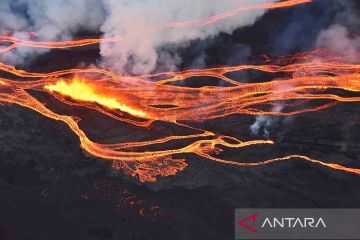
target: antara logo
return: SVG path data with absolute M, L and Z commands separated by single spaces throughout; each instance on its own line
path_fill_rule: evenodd
M 289 217 L 285 217 L 287 218 L 271 218 L 273 219 L 267 218 L 265 219 L 261 227 L 262 228 L 268 227 L 273 228 L 294 228 L 298 227 L 305 228 L 316 228 L 321 227 L 326 228 L 326 225 L 323 219 L 321 218 L 316 219 L 311 217 L 299 218 Z
M 306 217 L 302 218 L 288 217 L 278 218 L 274 217 L 272 218 L 266 217 L 260 226 L 262 229 L 269 228 L 273 229 L 280 228 L 325 228 L 327 227 L 324 220 L 321 218 Z M 258 214 L 253 214 L 236 222 L 237 224 L 243 228 L 251 232 L 256 233 L 258 232 L 258 229 L 256 228 L 258 216 Z

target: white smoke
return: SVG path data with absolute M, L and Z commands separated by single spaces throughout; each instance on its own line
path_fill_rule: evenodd
M 9 1 L 0 1 L 0 25 L 2 29 L 2 30 L 9 29 L 16 31 L 23 29 L 25 29 L 27 25 L 27 20 L 21 15 L 23 14 L 18 14 L 14 12 L 11 6 L 11 2 Z
M 133 73 L 139 74 L 153 71 L 158 65 L 163 66 L 165 63 L 169 69 L 175 69 L 180 60 L 177 55 L 169 54 L 164 54 L 163 46 L 172 47 L 184 46 L 190 41 L 196 39 L 205 39 L 223 32 L 230 33 L 236 28 L 252 24 L 266 11 L 261 9 L 259 10 L 245 11 L 234 16 L 210 25 L 201 27 L 191 27 L 170 29 L 158 32 L 152 30 L 173 22 L 179 22 L 197 20 L 202 19 L 234 9 L 245 6 L 271 2 L 276 2 L 273 0 L 253 0 L 249 1 L 229 0 L 224 1 L 212 0 L 198 0 L 195 2 L 191 0 L 172 1 L 166 0 L 128 1 L 106 0 L 105 4 L 107 12 L 107 18 L 101 29 L 104 33 L 104 37 L 111 37 L 119 35 L 125 36 L 123 40 L 114 44 L 101 44 L 101 54 L 105 65 L 119 71 L 126 69 Z
M 255 121 L 250 127 L 251 133 L 254 135 L 261 135 L 266 138 L 270 137 L 269 136 L 269 129 L 268 129 L 271 125 L 271 121 L 272 121 L 270 116 L 260 115 L 258 116 L 256 116 L 256 120 Z
M 105 13 L 100 1 L 94 0 L 40 0 L 2 0 L 0 3 L 0 32 L 12 32 L 14 37 L 25 40 L 30 40 L 30 32 L 36 33 L 36 40 L 41 41 L 57 41 L 70 40 L 80 31 L 98 31 L 101 25 L 104 21 Z M 36 49 L 24 47 L 19 47 L 15 50 L 1 55 L 4 61 L 14 64 L 19 64 L 24 63 L 38 54 L 46 52 L 46 49 Z
M 359 13 L 358 15 L 359 8 L 356 7 L 352 1 L 334 1 L 334 6 L 340 9 L 334 18 L 334 23 L 326 28 L 322 29 L 318 34 L 314 46 L 318 48 L 328 50 L 342 57 L 342 60 L 357 63 L 360 61 L 359 57 L 360 49 L 360 36 L 357 34 L 360 22 Z M 260 115 L 256 117 L 255 122 L 251 125 L 250 130 L 253 135 L 261 135 L 264 137 L 268 138 L 272 127 L 278 123 L 280 117 L 265 115 Z M 277 106 L 271 109 L 272 112 L 279 112 L 283 110 L 282 106 Z M 281 83 L 276 90 L 283 90 L 290 89 L 291 86 L 281 86 Z M 285 117 L 285 121 L 289 119 Z
M 79 31 L 103 32 L 103 37 L 123 36 L 122 41 L 111 44 L 105 43 L 100 46 L 102 59 L 99 63 L 121 73 L 148 73 L 157 68 L 171 70 L 181 63 L 181 59 L 176 53 L 176 48 L 186 46 L 191 40 L 200 39 L 205 39 L 223 32 L 230 33 L 239 27 L 253 24 L 266 10 L 262 9 L 243 11 L 236 15 L 207 26 L 186 27 L 166 30 L 158 32 L 153 30 L 171 23 L 204 19 L 236 8 L 277 1 L 275 0 L 227 0 L 223 1 L 213 0 L 183 0 L 177 1 L 171 0 L 52 0 L 1 0 L 0 5 L 0 32 L 4 30 L 11 31 L 13 35 L 25 40 L 29 39 L 27 32 L 37 32 L 37 41 L 59 41 L 73 39 Z M 7 61 L 14 63 L 24 63 L 28 58 L 44 51 L 27 48 L 20 48 L 1 57 Z
M 288 119 L 284 118 L 280 118 L 279 116 L 269 114 L 271 115 L 260 115 L 256 116 L 255 121 L 250 127 L 251 133 L 254 135 L 261 135 L 266 138 L 269 138 L 270 132 L 270 130 L 273 126 L 274 125 L 278 124 L 280 120 L 282 120 L 286 121 Z M 285 95 L 288 91 L 289 93 L 293 87 L 292 85 L 280 81 L 276 84 L 274 84 L 273 89 L 274 95 L 269 94 L 268 98 L 270 104 L 271 102 L 271 98 L 275 96 L 279 99 L 285 99 Z M 280 113 L 284 109 L 284 105 L 279 104 L 277 105 L 273 105 L 269 111 L 269 113 Z
M 334 19 L 334 23 L 328 27 L 323 29 L 319 34 L 316 41 L 316 47 L 317 47 L 329 50 L 343 57 L 344 60 L 355 63 L 360 61 L 358 57 L 360 53 L 360 38 L 359 34 L 360 18 L 360 6 L 358 1 L 339 1 L 336 6 L 341 9 L 336 15 Z
M 269 138 L 270 133 L 270 129 L 274 123 L 278 121 L 280 119 L 276 116 L 266 115 L 258 115 L 260 116 L 256 116 L 255 122 L 250 126 L 251 133 L 254 135 L 261 135 L 265 138 Z M 282 106 L 274 106 L 271 110 L 271 112 L 281 112 L 283 108 Z
M 354 62 L 359 62 L 360 44 L 360 36 L 351 36 L 348 29 L 340 24 L 335 24 L 330 26 L 330 27 L 326 29 L 321 31 L 318 37 L 316 42 L 316 46 L 325 49 L 330 50 L 344 57 L 347 61 Z

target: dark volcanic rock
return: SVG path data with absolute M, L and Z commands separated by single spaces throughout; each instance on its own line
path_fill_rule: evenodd
M 108 175 L 109 164 L 105 161 L 85 156 L 79 147 L 79 141 L 64 124 L 47 119 L 34 112 L 15 106 L 3 106 L 0 110 L 1 165 L 0 170 L 0 223 L 5 231 L 19 239 L 138 239 L 232 239 L 233 225 L 232 221 L 234 208 L 247 207 L 359 207 L 360 187 L 360 177 L 313 164 L 298 159 L 259 167 L 244 168 L 222 165 L 193 155 L 187 156 L 189 167 L 174 177 L 161 178 L 158 182 L 145 184 L 131 183 L 137 180 L 121 177 L 122 173 Z M 224 153 L 224 158 L 241 161 L 257 161 L 288 154 L 303 154 L 329 162 L 334 162 L 353 167 L 359 166 L 358 124 L 355 105 L 340 105 L 332 109 L 317 113 L 306 114 L 293 118 L 291 122 L 281 120 L 270 135 L 280 139 L 276 145 L 267 147 L 253 147 Z M 206 123 L 208 128 L 217 127 L 217 131 L 239 137 L 241 139 L 258 138 L 250 135 L 249 128 L 254 118 L 234 116 L 224 120 L 227 124 Z M 336 115 L 348 120 L 337 119 Z

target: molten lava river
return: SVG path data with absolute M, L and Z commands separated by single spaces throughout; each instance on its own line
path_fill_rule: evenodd
M 141 181 L 156 181 L 157 177 L 174 175 L 188 166 L 186 160 L 194 154 L 208 160 L 237 167 L 253 167 L 291 160 L 301 160 L 339 171 L 360 175 L 360 169 L 329 162 L 302 155 L 289 155 L 253 162 L 221 158 L 221 152 L 231 149 L 238 149 L 258 145 L 269 145 L 277 143 L 271 140 L 245 140 L 225 135 L 199 127 L 199 123 L 215 119 L 219 121 L 233 115 L 267 115 L 288 116 L 323 110 L 339 103 L 360 102 L 360 65 L 344 62 L 342 56 L 337 56 L 320 49 L 266 61 L 265 64 L 229 66 L 204 69 L 194 69 L 176 72 L 164 72 L 139 76 L 120 76 L 108 70 L 98 68 L 70 69 L 46 73 L 28 72 L 0 62 L 0 69 L 12 78 L 0 78 L 0 104 L 16 104 L 34 111 L 51 119 L 65 123 L 79 139 L 81 148 L 91 155 L 106 160 L 112 161 L 114 168 L 121 169 L 127 174 L 136 177 Z M 136 141 L 103 142 L 95 141 L 81 126 L 82 119 L 74 113 L 70 114 L 57 113 L 40 98 L 38 94 L 44 94 L 56 100 L 58 104 L 68 105 L 90 109 L 132 128 L 152 131 L 156 131 L 155 122 L 160 122 L 186 129 L 186 134 L 172 134 L 148 140 Z M 0 36 L 0 53 L 11 51 L 19 47 L 40 48 L 70 48 L 122 40 L 120 36 L 106 39 L 87 39 L 62 42 L 49 42 L 27 41 L 8 36 Z M 199 21 L 172 23 L 153 30 L 158 31 L 165 29 L 200 25 L 205 26 L 234 15 L 241 11 L 262 8 L 272 9 L 292 6 L 309 2 L 292 0 L 237 9 Z M 233 74 L 248 70 L 255 71 L 273 76 L 271 80 L 242 83 L 232 78 Z M 224 84 L 193 88 L 180 83 L 195 77 L 201 81 L 220 81 Z M 271 111 L 275 106 L 281 106 L 285 111 Z

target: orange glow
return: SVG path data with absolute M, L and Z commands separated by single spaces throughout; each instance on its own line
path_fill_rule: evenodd
M 180 72 L 166 72 L 141 76 L 123 77 L 102 69 L 71 69 L 48 73 L 34 73 L 21 70 L 0 63 L 0 70 L 22 78 L 37 78 L 33 80 L 14 81 L 9 79 L 1 79 L 1 84 L 6 91 L 0 92 L 0 103 L 14 103 L 33 110 L 52 119 L 62 121 L 79 137 L 82 148 L 94 156 L 113 161 L 113 166 L 142 181 L 155 181 L 158 176 L 171 176 L 187 167 L 186 159 L 175 157 L 180 154 L 194 154 L 219 163 L 245 167 L 251 167 L 269 164 L 292 159 L 300 159 L 336 170 L 359 175 L 360 168 L 352 168 L 300 155 L 294 155 L 256 162 L 241 162 L 222 159 L 216 156 L 226 148 L 241 148 L 259 145 L 273 145 L 274 141 L 262 140 L 243 141 L 231 136 L 222 135 L 203 129 L 192 127 L 191 122 L 200 122 L 236 114 L 257 115 L 263 114 L 285 116 L 316 111 L 331 107 L 340 102 L 360 102 L 360 97 L 354 96 L 349 97 L 323 92 L 328 89 L 338 89 L 360 94 L 360 64 L 342 63 L 340 58 L 331 56 L 320 50 L 289 56 L 265 65 L 242 65 L 227 67 L 188 70 Z M 77 118 L 54 113 L 41 102 L 29 94 L 26 90 L 41 91 L 45 90 L 65 104 L 75 104 L 92 109 L 120 121 L 126 122 L 138 127 L 149 128 L 153 122 L 159 120 L 187 128 L 194 133 L 181 135 L 171 135 L 143 141 L 125 142 L 106 144 L 91 141 L 78 124 Z M 240 83 L 228 77 L 229 73 L 243 71 L 248 69 L 277 74 L 283 73 L 288 78 L 256 83 Z M 211 87 L 191 88 L 167 84 L 195 77 L 213 77 L 233 84 L 228 87 L 215 86 Z M 134 148 L 161 145 L 174 141 L 188 141 L 184 146 L 167 149 L 148 151 L 134 150 Z M 111 109 L 118 109 L 134 116 L 140 116 L 148 119 L 146 123 L 113 114 Z M 97 80 L 79 80 L 84 78 L 65 79 L 63 75 L 74 74 L 78 76 L 92 74 L 106 76 Z M 310 107 L 299 108 L 300 104 L 285 103 L 294 100 L 313 101 L 323 99 L 323 103 Z M 259 106 L 283 105 L 288 111 L 273 112 Z M 137 100 L 137 108 L 130 107 L 124 96 Z M 65 98 L 58 98 L 59 95 L 69 97 L 74 100 L 70 102 Z M 153 81 L 152 77 L 162 77 L 160 81 Z M 157 107 L 163 105 L 174 106 L 169 108 Z M 289 62 L 290 58 L 295 64 L 282 64 Z M 321 61 L 319 61 L 316 55 L 321 55 Z M 100 108 L 95 103 L 107 108 Z M 187 124 L 180 122 L 185 120 Z
M 171 176 L 187 167 L 186 159 L 191 155 L 196 155 L 214 162 L 243 167 L 255 167 L 295 159 L 302 160 L 338 171 L 360 175 L 360 168 L 344 166 L 296 154 L 255 162 L 228 160 L 222 158 L 219 154 L 229 148 L 238 149 L 255 146 L 270 146 L 277 143 L 270 140 L 256 140 L 246 141 L 198 127 L 195 123 L 224 118 L 231 115 L 268 115 L 287 116 L 318 111 L 332 107 L 339 103 L 360 102 L 360 65 L 343 62 L 341 56 L 333 56 L 319 49 L 313 51 L 283 57 L 277 60 L 272 60 L 268 57 L 265 65 L 241 65 L 202 69 L 192 69 L 179 72 L 164 72 L 139 76 L 123 77 L 104 69 L 68 69 L 47 73 L 39 73 L 22 70 L 0 62 L 0 70 L 13 76 L 11 79 L 0 78 L 0 104 L 11 103 L 33 110 L 51 119 L 65 123 L 78 138 L 82 149 L 94 156 L 111 161 L 114 168 L 119 169 L 143 182 L 154 181 L 159 177 Z M 169 125 L 186 129 L 183 134 L 172 134 L 170 130 L 168 135 L 144 140 L 104 143 L 92 141 L 79 125 L 78 112 L 72 112 L 71 116 L 54 112 L 38 99 L 28 92 L 40 92 L 45 91 L 60 101 L 58 104 L 69 104 L 88 108 L 117 121 L 124 122 L 142 130 L 153 130 L 152 125 L 155 121 L 165 122 Z M 0 50 L 0 54 L 9 51 L 19 46 L 53 48 L 62 48 L 88 45 L 103 42 L 120 41 L 121 37 L 105 39 L 90 39 L 62 42 L 40 42 L 26 41 L 2 36 L 0 42 L 10 44 Z M 207 19 L 193 22 L 171 23 L 167 28 L 188 26 L 207 25 L 236 14 L 240 11 L 255 9 L 265 9 L 282 8 L 312 1 L 289 0 L 270 4 L 259 5 L 236 9 Z M 231 73 L 236 73 L 247 70 L 252 70 L 281 76 L 270 81 L 250 83 L 242 83 L 230 77 Z M 189 80 L 194 77 L 209 78 L 227 82 L 229 86 L 206 86 L 194 88 L 169 84 Z M 273 112 L 269 106 L 284 106 L 283 112 Z M 314 103 L 310 107 L 301 105 L 305 102 Z M 342 94 L 328 91 L 341 90 Z M 122 111 L 139 118 L 133 118 Z M 154 79 L 161 76 L 160 80 Z M 89 75 L 93 76 L 90 81 Z
M 242 7 L 225 12 L 221 14 L 215 15 L 211 17 L 205 19 L 193 21 L 179 22 L 172 23 L 163 28 L 166 28 L 164 29 L 171 28 L 179 27 L 200 26 L 204 26 L 212 24 L 219 21 L 236 15 L 240 13 L 240 12 L 259 9 L 274 9 L 285 8 L 294 6 L 306 3 L 310 3 L 314 1 L 312 0 L 283 0 L 285 1 L 280 1 L 273 3 L 267 3 L 255 5 L 250 6 Z
M 125 104 L 121 103 L 115 98 L 108 97 L 99 93 L 95 90 L 96 86 L 84 81 L 85 80 L 80 80 L 75 78 L 69 83 L 63 80 L 59 80 L 54 84 L 46 85 L 44 88 L 52 92 L 57 92 L 63 95 L 71 97 L 73 99 L 88 102 L 95 102 L 110 109 L 117 109 L 121 111 L 126 112 L 132 115 L 140 117 L 148 117 L 143 111 L 134 109 L 130 107 Z

